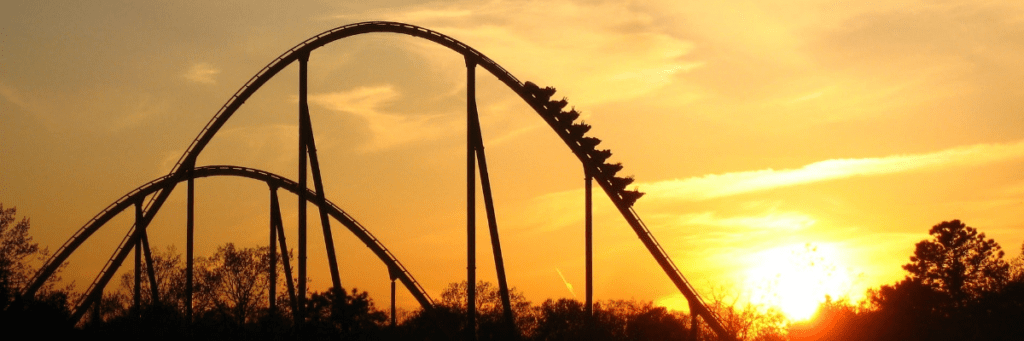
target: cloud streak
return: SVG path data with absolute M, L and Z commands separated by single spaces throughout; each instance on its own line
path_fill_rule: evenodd
M 203 84 L 208 84 L 212 85 L 217 83 L 214 77 L 222 71 L 207 63 L 198 63 L 192 65 L 185 73 L 183 76 L 187 79 L 193 82 Z
M 814 225 L 818 221 L 809 215 L 796 212 L 776 212 L 773 210 L 762 215 L 752 216 L 743 216 L 719 217 L 713 212 L 708 212 L 678 215 L 675 222 L 676 224 L 684 226 L 690 226 L 694 225 L 733 228 L 746 228 L 767 229 L 773 231 L 794 231 L 806 229 Z
M 683 199 L 698 201 L 798 185 L 863 176 L 872 176 L 960 166 L 974 166 L 1003 161 L 1024 158 L 1024 141 L 1005 144 L 980 144 L 958 147 L 930 153 L 891 156 L 876 158 L 848 159 L 834 159 L 811 163 L 800 168 L 779 170 L 770 169 L 720 174 L 711 174 L 697 177 L 649 183 L 640 185 L 651 197 Z
M 575 294 L 573 286 L 568 282 L 560 270 L 561 269 L 555 268 L 556 271 L 565 285 L 568 290 L 573 297 L 574 298 L 576 298 L 576 294 Z
M 575 105 L 585 106 L 640 97 L 670 84 L 675 77 L 703 66 L 705 62 L 689 58 L 695 43 L 667 34 L 644 14 L 627 4 L 615 3 L 582 4 L 574 2 L 552 2 L 541 5 L 527 2 L 499 0 L 469 5 L 462 4 L 439 7 L 435 4 L 398 8 L 389 13 L 389 19 L 421 25 L 452 36 L 483 52 L 523 79 L 530 79 L 542 85 L 555 85 L 562 89 L 558 96 L 570 95 Z M 360 14 L 345 14 L 336 17 L 345 20 L 360 20 L 378 17 L 369 12 Z
M 372 140 L 361 148 L 365 151 L 379 150 L 410 143 L 434 140 L 458 130 L 460 126 L 457 121 L 440 115 L 396 115 L 387 113 L 382 110 L 382 106 L 400 95 L 392 86 L 374 86 L 370 87 L 358 87 L 351 90 L 310 95 L 308 100 L 312 103 L 333 111 L 348 113 L 364 119 L 373 135 Z

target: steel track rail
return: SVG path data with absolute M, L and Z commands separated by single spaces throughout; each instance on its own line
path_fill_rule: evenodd
M 195 162 L 198 156 L 219 130 L 246 100 L 271 78 L 300 57 L 331 42 L 359 34 L 383 32 L 404 34 L 425 39 L 437 43 L 465 56 L 492 74 L 527 102 L 547 122 L 594 177 L 651 254 L 696 311 L 721 338 L 733 339 L 722 326 L 719 318 L 707 305 L 674 263 L 632 207 L 632 201 L 624 198 L 622 191 L 611 183 L 614 174 L 606 174 L 591 156 L 592 146 L 588 149 L 556 119 L 545 99 L 539 99 L 525 87 L 523 83 L 498 64 L 483 54 L 462 42 L 438 32 L 410 24 L 382 21 L 370 21 L 341 26 L 313 36 L 286 51 L 265 66 L 237 90 L 206 125 L 175 164 L 168 177 L 182 177 Z M 79 238 L 87 233 L 84 226 L 69 241 L 64 244 L 38 274 L 47 277 L 55 268 L 53 263 L 59 265 L 64 259 L 59 257 L 67 248 L 74 249 L 80 244 Z M 155 203 L 159 207 L 157 199 L 166 195 L 154 196 L 147 205 L 147 213 Z M 98 222 L 105 213 L 101 212 L 89 222 Z M 104 211 L 115 208 L 113 204 Z M 171 187 L 162 190 L 170 191 Z
M 325 200 L 326 207 L 320 207 L 327 210 L 329 215 L 344 225 L 372 251 L 391 270 L 396 270 L 397 277 L 425 309 L 431 309 L 434 303 L 427 292 L 389 249 L 367 229 L 346 212 L 329 200 Z M 195 168 L 193 172 L 195 178 L 226 176 L 243 177 L 265 182 L 269 186 L 281 188 L 300 196 L 316 206 L 317 199 L 315 190 L 301 191 L 298 183 L 276 174 L 256 169 L 244 167 L 218 165 Z M 136 202 L 151 194 L 188 179 L 167 175 L 154 180 L 129 192 L 109 206 L 87 224 L 80 234 L 76 234 L 76 239 L 83 241 L 105 223 L 125 209 L 129 208 Z M 117 270 L 111 267 L 109 261 L 85 293 L 92 293 L 105 273 Z M 73 316 L 80 317 L 88 307 L 83 305 L 88 295 L 84 295 L 76 305 Z M 134 231 L 129 231 L 121 244 L 121 249 Z M 78 242 L 70 250 L 82 243 Z

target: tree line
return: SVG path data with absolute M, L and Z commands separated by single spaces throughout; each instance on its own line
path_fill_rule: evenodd
M 819 307 L 818 316 L 812 321 L 793 325 L 790 329 L 790 338 L 796 340 L 1024 340 L 1024 245 L 1020 255 L 1008 261 L 1004 259 L 1005 253 L 993 239 L 987 239 L 984 234 L 958 220 L 953 220 L 934 225 L 929 231 L 931 238 L 916 244 L 914 254 L 903 268 L 907 273 L 904 279 L 896 283 L 869 290 L 866 300 L 855 303 L 845 299 L 833 300 L 829 298 Z
M 71 336 L 116 339 L 280 340 L 299 338 L 333 340 L 446 340 L 466 335 L 466 282 L 449 284 L 432 310 L 413 310 L 392 325 L 389 312 L 377 307 L 364 290 L 336 288 L 310 293 L 302 308 L 305 318 L 299 323 L 292 317 L 296 300 L 279 261 L 274 292 L 270 291 L 269 249 L 265 247 L 242 248 L 229 243 L 219 247 L 213 255 L 194 259 L 193 317 L 189 322 L 186 316 L 185 268 L 183 258 L 173 247 L 153 252 L 152 258 L 159 298 L 152 297 L 149 281 L 144 275 L 137 288 L 133 270 L 121 275 L 119 288 L 110 288 L 77 325 L 67 322 L 78 296 L 71 286 L 60 287 L 57 275 L 32 300 L 18 299 L 18 294 L 36 270 L 30 264 L 44 259 L 49 253 L 31 240 L 28 218 L 16 222 L 15 210 L 0 207 L 0 309 L 0 330 L 25 332 L 38 336 Z M 1024 255 L 1007 261 L 1000 246 L 975 229 L 953 219 L 930 228 L 931 239 L 920 241 L 905 268 L 908 274 L 902 281 L 870 290 L 863 302 L 826 298 L 812 320 L 799 322 L 790 321 L 777 309 L 728 299 L 723 293 L 710 295 L 708 304 L 736 340 L 982 340 L 1021 339 L 1024 334 Z M 510 293 L 516 328 L 510 331 L 503 318 L 501 300 L 496 286 L 482 281 L 476 285 L 477 321 L 474 332 L 479 340 L 613 340 L 712 340 L 717 337 L 702 323 L 693 331 L 690 316 L 646 301 L 628 300 L 605 300 L 595 302 L 592 316 L 587 314 L 583 302 L 571 299 L 548 299 L 535 305 L 513 287 Z

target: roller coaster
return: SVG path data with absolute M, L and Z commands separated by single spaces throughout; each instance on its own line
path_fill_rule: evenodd
M 266 183 L 270 190 L 271 223 L 270 231 L 271 269 L 276 269 L 278 245 L 283 256 L 288 254 L 276 190 L 283 189 L 298 196 L 297 284 L 293 281 L 289 257 L 280 257 L 287 275 L 287 286 L 293 307 L 302 307 L 306 298 L 307 204 L 311 203 L 318 208 L 332 283 L 337 289 L 341 287 L 329 218 L 338 221 L 368 247 L 388 268 L 392 281 L 392 298 L 396 279 L 405 286 L 425 310 L 433 310 L 434 303 L 426 291 L 390 251 L 362 225 L 340 208 L 326 199 L 321 176 L 307 100 L 308 56 L 316 49 L 344 38 L 367 33 L 398 33 L 429 40 L 464 56 L 467 72 L 467 302 L 475 302 L 476 236 L 475 217 L 477 165 L 487 217 L 505 323 L 515 328 L 510 302 L 477 110 L 475 88 L 477 65 L 489 72 L 518 95 L 550 126 L 582 164 L 585 176 L 586 312 L 592 315 L 592 185 L 595 181 L 604 191 L 643 244 L 689 303 L 694 332 L 700 317 L 722 340 L 734 339 L 673 262 L 632 207 L 644 193 L 626 188 L 633 182 L 633 178 L 616 175 L 623 167 L 621 163 L 609 163 L 610 150 L 596 148 L 602 140 L 586 135 L 591 126 L 577 121 L 579 114 L 575 109 L 564 110 L 569 105 L 566 99 L 554 100 L 555 89 L 521 81 L 481 52 L 449 36 L 418 26 L 396 22 L 374 21 L 341 26 L 313 36 L 286 51 L 264 67 L 235 92 L 203 128 L 167 175 L 145 184 L 126 194 L 101 211 L 78 230 L 45 262 L 22 293 L 22 297 L 32 297 L 75 251 L 92 235 L 117 215 L 134 206 L 136 220 L 131 228 L 73 308 L 72 322 L 77 323 L 102 296 L 103 290 L 131 252 L 135 250 L 135 301 L 139 301 L 139 284 L 143 257 L 146 265 L 152 263 L 147 227 L 176 186 L 184 181 L 187 187 L 186 248 L 186 319 L 192 319 L 194 215 L 194 179 L 221 176 L 248 178 Z M 266 171 L 236 166 L 196 166 L 197 158 L 214 136 L 241 106 L 264 84 L 295 61 L 299 63 L 299 148 L 298 180 L 294 181 Z M 475 304 L 467 304 L 468 339 L 476 339 L 473 332 L 476 319 Z M 154 270 L 151 265 L 145 270 L 155 302 L 159 296 Z M 302 309 L 293 309 L 296 321 L 302 321 Z M 308 175 L 312 175 L 313 189 L 308 188 Z M 276 286 L 271 270 L 271 291 Z

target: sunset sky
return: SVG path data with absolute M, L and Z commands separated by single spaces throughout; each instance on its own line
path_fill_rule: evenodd
M 957 218 L 996 239 L 1011 258 L 1020 254 L 1024 231 L 1024 5 L 1019 1 L 805 1 L 782 2 L 558 1 L 319 2 L 300 6 L 273 1 L 219 2 L 54 1 L 0 3 L 0 203 L 31 219 L 34 240 L 54 251 L 95 214 L 127 192 L 166 173 L 223 103 L 266 64 L 304 39 L 337 26 L 369 20 L 401 21 L 439 31 L 474 47 L 523 80 L 556 87 L 610 149 L 646 195 L 633 206 L 701 295 L 736 293 L 753 302 L 779 306 L 793 318 L 806 318 L 826 295 L 862 298 L 866 289 L 900 280 L 914 247 L 936 223 Z M 386 32 L 346 38 L 315 51 L 310 58 L 310 110 L 328 198 L 361 222 L 391 250 L 436 299 L 448 283 L 465 280 L 465 66 L 460 54 L 421 39 Z M 477 69 L 477 98 L 510 285 L 535 302 L 562 297 L 583 299 L 583 174 L 579 161 L 535 112 L 489 73 Z M 199 158 L 199 165 L 228 164 L 258 168 L 297 179 L 297 65 L 292 65 L 264 86 L 228 122 Z M 595 198 L 595 295 L 596 299 L 643 299 L 679 309 L 681 296 L 603 193 Z M 240 246 L 267 245 L 268 187 L 248 179 L 208 178 L 197 181 L 197 255 L 208 255 L 228 241 Z M 335 220 L 334 228 L 343 285 L 369 291 L 380 308 L 388 305 L 387 268 Z M 108 224 L 73 255 L 62 277 L 82 291 L 90 282 L 135 219 L 129 211 Z M 149 230 L 154 247 L 184 252 L 185 189 L 176 189 Z M 310 211 L 311 287 L 321 291 L 330 283 L 315 209 Z M 484 217 L 478 213 L 478 277 L 495 281 Z M 281 195 L 289 243 L 295 240 L 296 196 Z M 417 302 L 402 290 L 398 305 L 413 310 Z

